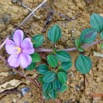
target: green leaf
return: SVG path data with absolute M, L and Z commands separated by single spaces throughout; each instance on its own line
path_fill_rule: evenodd
M 60 38 L 61 38 L 62 34 L 60 27 L 57 25 L 53 25 L 55 26 L 52 26 L 48 32 L 48 36 L 47 34 L 49 40 L 53 43 L 55 44 Z
M 40 64 L 40 65 L 36 67 L 36 69 L 40 74 L 44 74 L 49 71 L 49 69 L 47 65 L 45 64 Z
M 72 62 L 70 61 L 68 62 L 62 62 L 61 66 L 63 70 L 67 71 L 68 70 L 71 68 L 72 64 Z
M 48 83 L 53 81 L 56 77 L 56 75 L 53 71 L 49 71 L 45 73 L 43 79 L 43 81 Z
M 100 46 L 101 49 L 103 49 L 103 43 L 101 43 Z
M 89 64 L 89 67 L 92 68 L 92 62 L 90 58 L 91 57 L 86 56 L 84 57 L 88 60 Z
M 65 84 L 63 84 L 60 90 L 59 91 L 59 92 L 63 92 L 67 90 L 68 88 L 69 87 Z
M 42 46 L 44 39 L 43 35 L 39 34 L 36 35 L 32 38 L 33 42 L 33 44 L 34 48 L 38 48 L 36 47 Z
M 52 99 L 56 99 L 57 97 L 57 92 L 53 89 L 51 89 L 49 93 L 49 95 Z
M 79 52 L 83 52 L 85 50 L 81 47 L 78 47 Z
M 32 62 L 26 69 L 27 70 L 34 70 L 36 66 L 36 64 Z
M 79 39 L 76 39 L 75 42 L 75 46 L 78 47 L 79 47 L 81 43 Z
M 40 84 L 43 84 L 43 75 L 39 75 L 41 76 L 38 76 L 38 80 Z
M 42 87 L 43 93 L 48 93 L 52 88 L 52 83 L 44 83 Z
M 80 36 L 80 42 L 84 44 L 86 43 L 89 44 L 93 42 L 96 38 L 98 33 L 97 32 L 96 30 L 91 28 L 86 28 L 88 29 L 83 30 Z
M 64 51 L 57 51 L 56 54 L 57 59 L 62 62 L 67 62 L 71 60 L 71 57 L 68 52 Z
M 36 63 L 41 61 L 40 55 L 39 54 L 35 52 L 35 53 L 31 55 L 32 59 L 32 62 Z
M 51 98 L 48 93 L 43 93 L 43 95 L 45 98 L 47 100 Z
M 103 39 L 103 32 L 101 32 L 100 35 L 101 39 Z
M 57 76 L 59 81 L 63 84 L 66 83 L 67 79 L 67 75 L 63 72 L 58 72 Z
M 57 79 L 56 78 L 53 82 L 53 88 L 57 91 L 59 91 L 62 85 L 62 83 Z
M 52 67 L 56 67 L 58 64 L 58 59 L 53 55 L 48 55 L 47 57 L 47 61 L 50 66 Z
M 77 57 L 76 62 L 76 66 L 77 70 L 83 74 L 85 74 L 89 73 L 90 70 L 92 66 L 92 63 L 90 58 L 81 54 Z
M 95 13 L 93 13 L 90 18 L 90 21 L 91 27 L 95 29 L 99 32 L 101 32 L 103 29 L 103 17 Z

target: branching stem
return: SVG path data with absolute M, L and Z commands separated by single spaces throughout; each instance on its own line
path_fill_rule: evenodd
M 98 40 L 90 44 L 85 44 L 87 45 L 82 46 L 82 48 L 87 48 L 97 44 L 98 43 L 102 42 L 103 40 Z M 54 50 L 50 49 L 38 48 L 37 47 L 36 52 L 52 52 Z M 72 47 L 74 48 L 61 49 L 60 50 L 67 51 L 72 51 L 77 50 L 77 47 Z M 58 50 L 59 52 L 59 48 Z

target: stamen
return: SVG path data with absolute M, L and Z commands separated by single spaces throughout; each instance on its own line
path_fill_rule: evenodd
M 17 50 L 16 54 L 18 54 L 23 50 L 19 47 L 15 47 L 16 51 Z

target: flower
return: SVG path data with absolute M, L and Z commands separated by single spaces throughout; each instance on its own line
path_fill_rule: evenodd
M 27 38 L 23 39 L 24 35 L 23 31 L 21 30 L 17 30 L 14 32 L 13 39 L 14 40 L 7 40 L 5 47 L 6 50 L 9 55 L 10 53 L 9 59 L 8 57 L 8 61 L 9 65 L 16 68 L 17 67 L 20 65 L 22 68 L 26 68 L 27 66 L 31 64 L 32 60 L 31 56 L 29 55 L 31 54 L 35 53 L 34 52 L 33 44 L 32 43 L 30 39 L 31 38 Z

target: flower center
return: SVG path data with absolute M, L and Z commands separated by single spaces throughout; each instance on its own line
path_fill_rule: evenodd
M 18 54 L 23 50 L 19 47 L 15 47 L 16 51 L 17 50 L 16 54 Z

